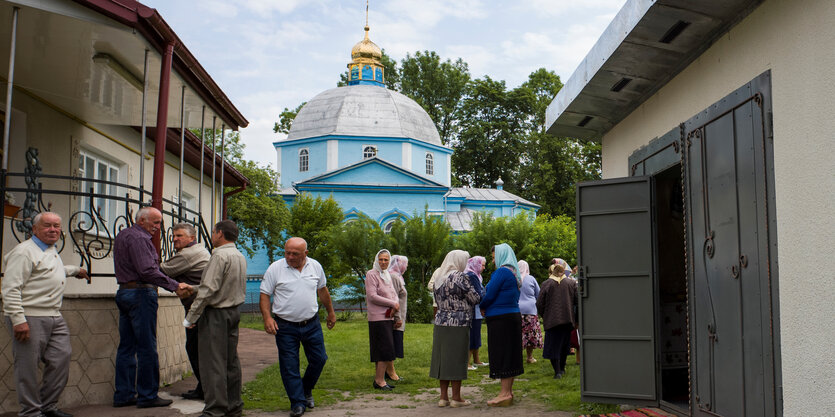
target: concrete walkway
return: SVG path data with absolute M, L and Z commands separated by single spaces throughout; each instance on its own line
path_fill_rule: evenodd
M 351 401 L 344 402 L 326 407 L 318 407 L 309 411 L 304 415 L 319 416 L 378 416 L 382 417 L 427 415 L 440 413 L 452 417 L 475 416 L 547 415 L 558 417 L 571 417 L 575 414 L 563 412 L 545 412 L 540 405 L 523 402 L 509 408 L 491 408 L 482 403 L 464 408 L 438 408 L 436 395 L 428 394 L 424 402 L 418 403 L 410 402 L 408 408 L 394 407 L 392 401 L 381 400 L 375 395 L 360 396 Z M 195 387 L 196 381 L 193 376 L 160 389 L 160 397 L 174 400 L 171 406 L 163 408 L 139 409 L 134 407 L 114 408 L 109 405 L 91 405 L 68 408 L 64 410 L 78 417 L 198 417 L 203 409 L 203 402 L 183 399 L 178 395 Z M 277 362 L 277 353 L 274 337 L 262 331 L 240 328 L 238 350 L 242 368 L 244 382 L 253 380 L 260 371 Z M 244 411 L 246 417 L 287 416 L 287 411 L 265 412 L 258 410 Z M 475 392 L 467 392 L 475 387 L 465 388 L 464 397 L 474 398 Z M 16 413 L 3 413 L 0 417 L 14 417 Z M 275 388 L 283 391 L 282 385 Z

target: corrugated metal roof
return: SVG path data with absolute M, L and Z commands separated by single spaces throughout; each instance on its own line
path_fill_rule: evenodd
M 540 206 L 532 202 L 506 191 L 490 188 L 479 188 L 457 187 L 455 188 L 451 188 L 446 197 L 462 197 L 467 200 L 490 201 L 511 201 L 530 206 L 539 208 Z
M 445 219 L 453 231 L 461 232 L 473 230 L 472 229 L 471 225 L 475 211 L 463 207 L 462 210 L 457 212 L 445 212 Z

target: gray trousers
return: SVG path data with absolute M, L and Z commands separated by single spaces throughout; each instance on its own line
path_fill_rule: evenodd
M 62 316 L 49 317 L 25 316 L 30 329 L 29 340 L 21 342 L 14 338 L 14 331 L 10 319 L 6 317 L 6 323 L 12 338 L 15 384 L 20 407 L 19 416 L 38 416 L 43 411 L 56 410 L 59 397 L 67 383 L 71 356 L 70 331 Z M 44 362 L 42 381 L 39 388 L 38 383 L 39 363 Z
M 243 402 L 241 398 L 242 380 L 241 369 L 237 351 L 240 315 L 237 307 L 224 308 L 218 309 L 207 306 L 199 320 L 198 331 L 199 367 L 205 402 L 203 414 L 210 416 L 240 416 L 242 412 Z

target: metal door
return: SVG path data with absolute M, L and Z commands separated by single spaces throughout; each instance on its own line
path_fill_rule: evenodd
M 653 181 L 651 177 L 631 177 L 581 183 L 577 187 L 577 215 L 578 261 L 580 276 L 581 395 L 584 401 L 624 403 L 643 405 L 657 405 L 655 326 L 655 302 L 653 202 Z

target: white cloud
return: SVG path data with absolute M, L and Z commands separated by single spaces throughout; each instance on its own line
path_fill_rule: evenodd
M 205 3 L 205 9 L 211 13 L 225 18 L 229 18 L 237 16 L 238 12 L 237 8 L 231 4 L 225 2 L 214 0 L 210 0 Z
M 269 15 L 273 12 L 277 12 L 281 14 L 287 14 L 292 12 L 301 4 L 306 2 L 303 0 L 238 0 L 237 3 L 259 14 L 265 15 Z

